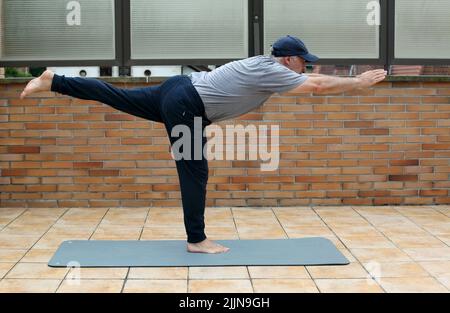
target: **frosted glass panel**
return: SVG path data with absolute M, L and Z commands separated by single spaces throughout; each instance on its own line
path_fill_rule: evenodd
M 395 58 L 424 58 L 431 59 L 435 58 L 450 59 L 450 2 L 447 0 L 417 0 L 411 1 L 401 0 L 397 0 L 395 14 Z
M 280 37 L 290 34 L 298 37 L 304 41 L 311 53 L 323 58 L 362 58 L 375 59 L 379 58 L 379 26 L 377 20 L 373 18 L 375 10 L 367 7 L 370 1 L 366 0 L 264 0 L 264 23 L 265 27 L 264 48 L 266 54 L 270 53 L 270 46 Z
M 243 58 L 248 56 L 248 0 L 243 0 L 131 0 L 131 59 L 226 59 Z
M 80 0 L 76 1 L 58 0 L 0 0 L 0 60 L 4 61 L 11 60 L 17 61 L 26 60 L 84 60 L 115 59 L 115 39 L 114 0 Z

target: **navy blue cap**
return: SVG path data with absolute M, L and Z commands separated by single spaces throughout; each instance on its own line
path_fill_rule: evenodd
M 315 62 L 319 60 L 317 56 L 310 54 L 305 45 L 299 38 L 289 35 L 281 38 L 274 43 L 272 47 L 272 54 L 276 57 L 294 56 L 298 56 L 302 57 L 305 61 L 310 62 Z

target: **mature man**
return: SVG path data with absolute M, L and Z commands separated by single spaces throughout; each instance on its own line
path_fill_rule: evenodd
M 102 102 L 118 110 L 152 121 L 164 123 L 172 145 L 179 138 L 171 133 L 176 125 L 186 125 L 195 135 L 194 118 L 201 117 L 203 129 L 212 123 L 237 117 L 255 109 L 263 104 L 274 94 L 290 91 L 300 94 L 312 93 L 319 94 L 330 94 L 369 87 L 385 79 L 386 74 L 384 70 L 368 71 L 357 77 L 351 78 L 344 78 L 314 74 L 304 75 L 306 62 L 314 62 L 319 59 L 308 51 L 302 40 L 292 36 L 285 36 L 273 44 L 271 56 L 257 56 L 229 63 L 209 72 L 194 73 L 189 76 L 182 75 L 174 76 L 160 85 L 133 89 L 121 89 L 97 79 L 85 78 L 69 78 L 46 71 L 40 77 L 30 81 L 21 95 L 21 99 L 39 91 L 52 91 L 78 98 Z M 205 209 L 206 187 L 208 179 L 208 163 L 202 152 L 201 159 L 195 158 L 177 160 L 176 164 L 180 185 L 187 238 L 187 251 L 197 253 L 223 253 L 230 249 L 208 239 L 205 233 L 204 213 Z M 206 138 L 202 136 L 202 149 L 206 143 Z

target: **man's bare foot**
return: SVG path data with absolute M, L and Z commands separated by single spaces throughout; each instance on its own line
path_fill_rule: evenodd
M 188 243 L 187 247 L 187 251 L 191 253 L 202 253 L 213 254 L 224 253 L 230 250 L 230 249 L 212 241 L 208 239 L 205 239 L 205 240 L 199 243 L 194 244 L 192 243 Z
M 20 98 L 23 99 L 28 96 L 34 93 L 44 91 L 50 91 L 54 74 L 51 70 L 46 70 L 41 76 L 30 81 L 27 85 L 22 93 L 21 92 Z

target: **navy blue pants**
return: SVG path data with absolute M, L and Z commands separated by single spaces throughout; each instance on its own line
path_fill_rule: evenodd
M 201 126 L 202 134 L 205 127 L 211 124 L 206 116 L 203 102 L 188 76 L 180 75 L 172 77 L 160 85 L 141 88 L 122 89 L 100 80 L 91 78 L 71 78 L 54 74 L 51 90 L 66 95 L 81 99 L 98 101 L 108 105 L 120 111 L 152 121 L 164 123 L 172 146 L 180 137 L 172 137 L 172 129 L 177 125 L 187 125 L 191 132 L 191 159 L 182 159 L 176 162 L 181 192 L 185 226 L 188 242 L 197 243 L 206 240 L 204 218 L 206 195 L 206 187 L 208 179 L 208 163 L 202 152 L 200 157 L 194 158 L 194 134 L 202 137 L 197 139 L 202 143 L 202 150 L 206 144 L 206 138 L 194 130 L 194 117 L 201 117 Z

